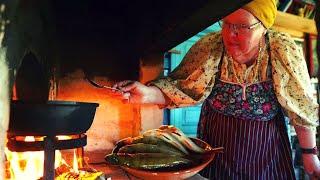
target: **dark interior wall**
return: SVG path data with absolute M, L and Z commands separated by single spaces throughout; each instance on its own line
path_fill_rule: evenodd
M 15 81 L 16 84 L 16 91 L 19 99 L 30 100 L 47 100 L 48 96 L 50 69 L 53 65 L 55 54 L 52 29 L 54 29 L 51 23 L 53 19 L 50 19 L 47 1 L 41 1 L 33 0 L 27 1 L 11 0 L 6 3 L 6 13 L 4 17 L 8 19 L 8 23 L 5 29 L 5 34 L 2 45 L 6 51 L 5 53 L 2 52 L 8 62 L 9 70 L 13 74 L 10 78 L 10 88 L 11 90 Z
M 7 54 L 11 68 L 18 72 L 26 53 L 33 52 L 39 63 L 44 66 L 45 74 L 52 75 L 53 68 L 59 75 L 64 76 L 78 69 L 84 70 L 88 76 L 103 76 L 115 81 L 127 79 L 139 80 L 139 66 L 141 58 L 145 64 L 152 65 L 162 63 L 161 54 L 187 39 L 227 14 L 240 7 L 250 0 L 238 0 L 214 1 L 205 0 L 191 1 L 179 0 L 175 1 L 167 0 L 158 1 L 142 0 L 120 0 L 116 1 L 84 0 L 35 0 L 21 1 L 16 0 L 12 6 L 10 23 L 7 28 L 4 43 L 8 50 Z M 34 72 L 32 68 L 26 68 L 30 72 Z M 29 78 L 24 78 L 29 80 L 42 81 Z M 161 58 L 147 58 L 156 56 Z M 27 85 L 33 83 L 23 82 Z M 28 73 L 25 69 L 24 74 Z
M 155 59 L 143 58 L 151 55 L 149 54 L 162 54 L 202 30 L 230 12 L 240 7 L 250 0 L 228 0 L 222 3 L 219 1 L 199 0 L 195 1 L 175 0 L 176 1 L 168 0 L 155 1 L 145 0 L 124 0 L 112 1 L 90 0 L 52 0 L 53 8 L 53 12 L 57 29 L 58 48 L 61 55 L 61 72 L 64 74 L 79 67 L 84 70 L 91 76 L 105 76 L 111 79 L 117 80 L 128 79 L 139 79 L 139 60 L 142 59 L 144 64 L 154 65 L 161 63 L 162 59 Z
M 30 48 L 40 54 L 40 61 L 51 61 L 46 64 L 60 67 L 60 72 L 64 75 L 78 68 L 82 69 L 91 76 L 104 76 L 114 80 L 129 79 L 139 79 L 139 63 L 141 58 L 146 61 L 145 63 L 153 64 L 155 62 L 148 62 L 148 58 L 142 58 L 154 54 L 162 54 L 218 20 L 218 19 L 240 7 L 250 0 L 227 0 L 223 3 L 219 1 L 200 0 L 196 1 L 190 1 L 178 0 L 174 1 L 168 0 L 157 1 L 143 0 L 122 0 L 114 1 L 92 0 L 44 0 L 40 1 L 36 0 L 30 0 L 26 1 L 20 0 L 17 6 L 9 35 L 17 42 L 9 39 L 13 48 L 15 44 L 22 44 L 23 48 Z M 20 66 L 22 57 L 15 57 L 13 61 L 18 61 L 15 66 Z
M 59 51 L 62 55 L 61 62 L 61 72 L 64 74 L 79 67 L 91 76 L 105 76 L 111 79 L 119 80 L 124 79 L 139 79 L 139 58 L 156 42 L 159 35 L 167 31 L 200 6 L 201 7 L 206 1 L 202 0 L 198 1 L 196 6 L 182 1 L 130 1 L 126 0 L 114 1 L 99 1 L 95 0 L 69 1 L 61 1 L 57 0 L 53 2 L 53 12 L 55 17 L 57 28 L 57 37 L 59 40 Z
M 139 75 L 139 62 L 137 54 L 132 48 L 133 46 L 129 31 L 130 29 L 129 24 L 124 21 L 121 16 L 118 17 L 116 12 L 120 7 L 114 7 L 110 1 L 91 1 L 87 0 L 77 1 L 61 1 L 57 0 L 52 2 L 53 6 L 53 13 L 55 18 L 56 30 L 56 36 L 60 58 L 59 62 L 62 74 L 66 74 L 78 68 L 82 69 L 90 76 L 104 76 L 109 78 L 118 80 L 127 78 L 138 79 Z

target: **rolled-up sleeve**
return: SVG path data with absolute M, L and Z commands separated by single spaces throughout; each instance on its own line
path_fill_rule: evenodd
M 150 82 L 149 85 L 153 85 L 156 86 L 170 99 L 171 103 L 166 108 L 174 108 L 194 105 L 202 102 L 209 94 L 214 84 L 215 75 L 218 70 L 218 66 L 222 53 L 223 47 L 221 38 L 220 33 L 211 33 L 201 39 L 196 43 L 192 46 L 177 68 L 166 77 L 160 78 Z
M 313 97 L 311 83 L 306 64 L 305 59 L 298 49 L 297 45 L 289 35 L 282 33 L 274 33 L 270 35 L 271 54 L 272 64 L 272 74 L 276 95 L 279 102 L 290 119 L 291 124 L 296 126 L 300 126 L 315 131 L 319 123 L 318 120 L 318 109 L 319 107 L 316 101 L 316 98 Z

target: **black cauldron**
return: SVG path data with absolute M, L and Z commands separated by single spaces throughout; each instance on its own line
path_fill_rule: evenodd
M 93 121 L 96 110 L 96 108 L 100 105 L 96 103 L 79 102 L 61 101 L 48 101 L 43 103 L 37 102 L 11 101 L 10 118 L 8 134 L 26 136 L 30 135 L 35 136 L 48 136 L 65 135 L 80 134 L 86 132 L 90 127 Z

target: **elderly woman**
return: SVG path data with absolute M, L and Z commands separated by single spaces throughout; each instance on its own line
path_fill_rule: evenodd
M 201 172 L 203 176 L 213 179 L 295 179 L 289 141 L 284 119 L 284 116 L 288 116 L 297 133 L 301 148 L 303 153 L 302 157 L 305 171 L 312 176 L 320 175 L 320 164 L 317 155 L 315 132 L 318 121 L 318 105 L 314 100 L 310 91 L 311 85 L 304 58 L 298 51 L 294 41 L 286 34 L 273 31 L 269 29 L 274 23 L 276 12 L 275 0 L 255 0 L 225 17 L 221 22 L 222 31 L 209 34 L 198 41 L 189 51 L 181 63 L 168 77 L 155 80 L 146 86 L 138 82 L 123 81 L 118 83 L 114 86 L 124 91 L 124 98 L 129 98 L 129 103 L 151 103 L 170 108 L 188 106 L 203 102 L 198 129 L 198 137 L 209 143 L 214 147 L 219 146 L 225 147 L 225 152 L 217 157 L 213 163 Z

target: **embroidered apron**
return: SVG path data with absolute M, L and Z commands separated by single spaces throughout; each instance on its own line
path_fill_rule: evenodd
M 198 126 L 198 137 L 207 142 L 213 147 L 217 147 L 224 146 L 224 154 L 218 154 L 215 160 L 199 174 L 210 179 L 291 179 L 295 179 L 291 154 L 290 145 L 283 115 L 279 104 L 274 93 L 272 81 L 266 81 L 249 85 L 244 88 L 241 85 L 230 82 L 226 82 L 217 79 L 216 84 L 210 95 L 203 104 L 200 119 Z

